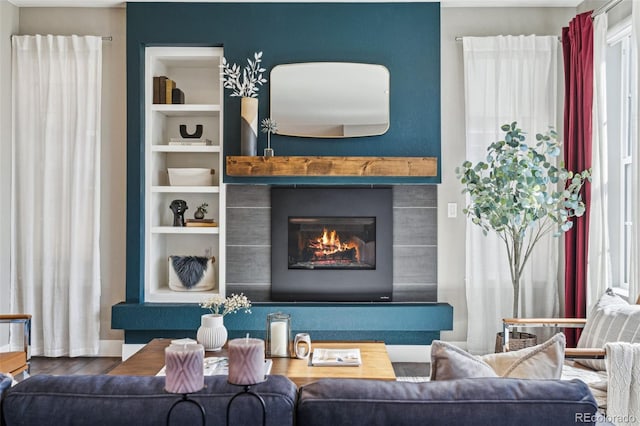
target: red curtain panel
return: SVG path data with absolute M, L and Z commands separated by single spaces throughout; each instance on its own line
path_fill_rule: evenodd
M 593 30 L 591 12 L 586 12 L 575 17 L 570 23 L 568 28 L 563 28 L 562 41 L 563 48 L 565 83 L 564 132 L 564 153 L 565 167 L 572 172 L 581 171 L 591 167 L 592 151 L 592 114 L 593 92 Z M 586 215 L 575 219 L 573 228 L 565 234 L 565 317 L 586 318 L 586 273 L 588 246 L 588 235 L 590 192 L 590 184 L 586 182 L 582 192 L 583 199 L 586 205 Z M 579 337 L 579 329 L 566 329 L 567 346 L 575 345 Z

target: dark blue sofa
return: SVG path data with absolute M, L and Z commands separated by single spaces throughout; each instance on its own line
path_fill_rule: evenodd
M 165 377 L 97 376 L 60 376 L 38 375 L 29 378 L 6 391 L 1 403 L 0 417 L 2 426 L 25 425 L 41 426 L 50 425 L 63 426 L 70 425 L 115 426 L 126 425 L 137 426 L 166 425 L 167 414 L 173 403 L 181 399 L 181 395 L 171 394 L 164 391 Z M 267 381 L 251 388 L 262 396 L 267 408 L 267 425 L 274 426 L 293 425 L 297 392 L 296 386 L 288 378 L 281 376 L 270 376 Z M 205 376 L 205 389 L 188 396 L 202 405 L 205 410 L 207 425 L 225 425 L 227 404 L 232 396 L 244 388 L 227 384 L 227 376 Z M 230 412 L 230 425 L 254 425 L 263 413 L 258 400 L 243 395 L 234 400 Z M 196 405 L 189 403 L 179 403 L 171 414 L 171 425 L 201 425 L 201 414 Z
M 307 426 L 345 425 L 356 426 L 388 425 L 399 426 L 413 426 L 417 425 L 442 426 L 458 425 L 473 426 L 504 426 L 508 425 L 527 426 L 593 425 L 596 418 L 597 405 L 586 384 L 577 380 L 568 381 L 548 380 L 527 380 L 500 378 L 476 378 L 422 383 L 384 382 L 343 379 L 325 379 L 300 388 L 297 406 L 297 424 Z M 597 424 L 607 424 L 605 420 Z
M 251 388 L 263 396 L 267 409 L 267 425 L 335 426 L 348 425 L 386 426 L 445 425 L 514 425 L 521 426 L 590 425 L 594 423 L 597 406 L 587 386 L 579 381 L 533 380 L 482 378 L 422 383 L 390 382 L 370 380 L 326 379 L 304 386 L 299 391 L 287 377 L 271 375 L 266 382 Z M 0 422 L 3 426 L 30 425 L 165 425 L 168 409 L 181 396 L 165 393 L 163 377 L 97 376 L 39 376 L 27 379 L 6 391 L 0 405 Z M 225 425 L 227 404 L 232 396 L 242 388 L 226 383 L 226 376 L 205 377 L 205 389 L 190 396 L 205 407 L 207 425 Z M 243 396 L 233 402 L 229 424 L 234 426 L 260 424 L 261 409 L 255 400 Z M 172 425 L 201 425 L 197 407 L 181 402 L 172 414 Z

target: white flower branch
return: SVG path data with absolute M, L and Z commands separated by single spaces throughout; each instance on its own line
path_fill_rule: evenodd
M 262 51 L 254 53 L 254 60 L 247 59 L 248 64 L 242 70 L 238 64 L 229 64 L 224 56 L 221 63 L 223 87 L 232 90 L 231 96 L 246 97 L 252 97 L 257 98 L 259 90 L 258 85 L 262 85 L 267 82 L 262 73 L 267 70 L 261 67 L 262 55 Z

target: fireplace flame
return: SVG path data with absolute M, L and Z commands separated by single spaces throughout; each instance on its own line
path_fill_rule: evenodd
M 341 242 L 337 232 L 334 230 L 329 231 L 325 228 L 323 231 L 322 235 L 314 240 L 310 241 L 309 245 L 314 251 L 314 255 L 316 259 L 324 259 L 331 258 L 338 254 L 351 250 L 355 250 L 355 259 L 356 263 L 360 258 L 357 244 L 351 241 L 343 243 Z

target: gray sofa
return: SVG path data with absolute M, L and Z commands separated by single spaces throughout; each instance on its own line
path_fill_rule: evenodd
M 597 406 L 587 386 L 580 381 L 528 380 L 492 378 L 470 379 L 422 383 L 388 382 L 370 380 L 326 379 L 304 386 L 299 391 L 287 377 L 271 375 L 266 382 L 252 388 L 263 397 L 267 410 L 267 425 L 282 426 L 295 424 L 304 426 L 375 425 L 487 425 L 550 426 L 559 425 L 594 424 Z M 2 426 L 28 425 L 164 425 L 170 407 L 181 396 L 165 393 L 163 377 L 93 376 L 42 376 L 32 377 L 7 390 L 1 402 L 0 417 Z M 205 377 L 206 388 L 190 396 L 204 406 L 208 425 L 225 425 L 228 400 L 242 388 L 227 384 L 225 376 Z M 243 396 L 235 400 L 231 408 L 229 425 L 260 424 L 261 409 L 256 400 Z M 171 415 L 173 425 L 200 425 L 199 411 L 192 404 L 180 403 Z

